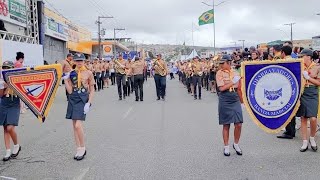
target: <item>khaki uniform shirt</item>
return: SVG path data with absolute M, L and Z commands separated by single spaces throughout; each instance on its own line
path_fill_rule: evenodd
M 223 70 L 219 70 L 216 75 L 217 86 L 220 87 L 225 86 L 223 85 L 229 84 L 232 80 L 234 76 L 239 76 L 239 73 L 233 69 L 232 68 L 231 73 L 227 71 Z M 238 88 L 238 83 L 234 85 L 233 84 L 233 88 Z
M 203 71 L 203 67 L 201 62 L 194 62 L 193 65 L 192 69 L 193 67 L 193 71 L 194 75 L 199 75 L 199 73 Z
M 143 74 L 145 65 L 144 61 L 140 60 L 139 61 L 135 61 L 131 66 L 132 70 L 132 74 L 135 75 L 139 75 Z
M 168 72 L 167 65 L 162 59 L 160 60 L 156 60 L 160 65 L 161 66 L 164 68 L 166 73 Z M 156 72 L 154 73 L 159 75 L 159 73 L 155 71 Z

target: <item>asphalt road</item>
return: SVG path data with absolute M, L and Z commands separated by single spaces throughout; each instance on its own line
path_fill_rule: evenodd
M 302 141 L 298 137 L 294 140 L 278 140 L 275 135 L 266 134 L 255 125 L 246 114 L 242 137 L 240 144 L 244 154 L 241 158 L 232 150 L 231 157 L 224 157 L 221 130 L 217 117 L 217 96 L 204 92 L 202 101 L 196 101 L 186 93 L 186 89 L 176 80 L 167 82 L 167 101 L 156 101 L 154 83 L 150 78 L 145 85 L 145 102 L 135 102 L 133 96 L 119 102 L 115 86 L 96 94 L 93 107 L 84 125 L 85 127 L 87 154 L 86 158 L 80 163 L 72 159 L 75 152 L 71 121 L 65 119 L 66 107 L 66 101 L 63 87 L 60 88 L 56 99 L 48 119 L 44 124 L 40 124 L 30 112 L 22 115 L 18 129 L 19 137 L 22 150 L 18 158 L 9 162 L 0 162 L 0 179 L 21 179 L 25 180 L 52 179 L 70 179 L 81 180 L 102 179 L 119 180 L 144 179 L 148 180 L 185 179 L 235 180 L 246 179 L 251 180 L 260 179 L 264 180 L 277 179 L 320 179 L 320 154 L 309 151 L 302 153 L 298 152 Z M 4 143 L 1 137 L 1 156 L 5 153 Z M 233 136 L 231 133 L 231 145 Z

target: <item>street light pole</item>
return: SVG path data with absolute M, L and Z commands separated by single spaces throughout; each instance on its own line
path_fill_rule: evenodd
M 293 25 L 297 24 L 295 23 L 290 23 L 286 24 L 283 24 L 289 26 L 290 26 L 291 30 L 291 43 L 293 40 Z
M 116 49 L 116 41 L 117 43 L 116 38 L 116 34 L 117 32 L 115 31 L 123 31 L 126 29 L 122 28 L 114 28 L 114 48 L 113 46 L 114 52 L 113 50 L 115 59 L 116 57 L 116 52 L 117 54 Z
M 242 42 L 242 47 L 244 51 L 244 44 L 245 40 L 239 40 L 237 41 Z
M 111 16 L 98 16 L 98 20 L 96 22 L 98 25 L 98 55 L 100 59 L 101 57 L 101 23 L 102 25 L 101 19 L 114 18 Z

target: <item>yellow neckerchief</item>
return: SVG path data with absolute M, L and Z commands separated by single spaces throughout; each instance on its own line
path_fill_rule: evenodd
M 75 69 L 77 73 L 78 87 L 79 89 L 81 86 L 81 81 L 82 83 L 81 78 L 81 72 L 85 71 L 88 69 L 84 66 L 83 65 L 80 69 L 78 68 Z
M 229 74 L 230 81 L 232 81 L 234 77 L 234 74 L 233 69 L 229 69 L 231 70 L 223 70 L 221 71 L 225 72 Z M 233 84 L 229 89 L 230 92 L 234 92 L 235 91 L 234 86 Z
M 305 67 L 305 71 L 309 72 L 307 73 L 310 74 L 309 71 L 312 67 L 316 65 L 316 64 L 317 63 L 313 62 L 307 67 Z M 306 80 L 306 87 L 310 87 L 308 86 L 310 85 L 308 80 Z

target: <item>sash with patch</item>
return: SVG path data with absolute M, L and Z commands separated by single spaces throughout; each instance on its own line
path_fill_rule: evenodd
M 302 60 L 280 60 L 276 61 L 254 61 L 242 62 L 241 71 L 243 79 L 242 84 L 242 90 L 244 103 L 249 114 L 255 123 L 263 130 L 269 133 L 278 133 L 295 117 L 300 105 L 300 99 L 304 86 L 304 81 L 302 73 L 304 66 Z
M 61 64 L 53 64 L 55 65 L 38 66 L 34 68 L 25 68 L 5 70 L 2 73 L 5 81 L 8 85 L 30 109 L 38 119 L 43 123 L 47 117 L 55 96 L 62 74 Z

